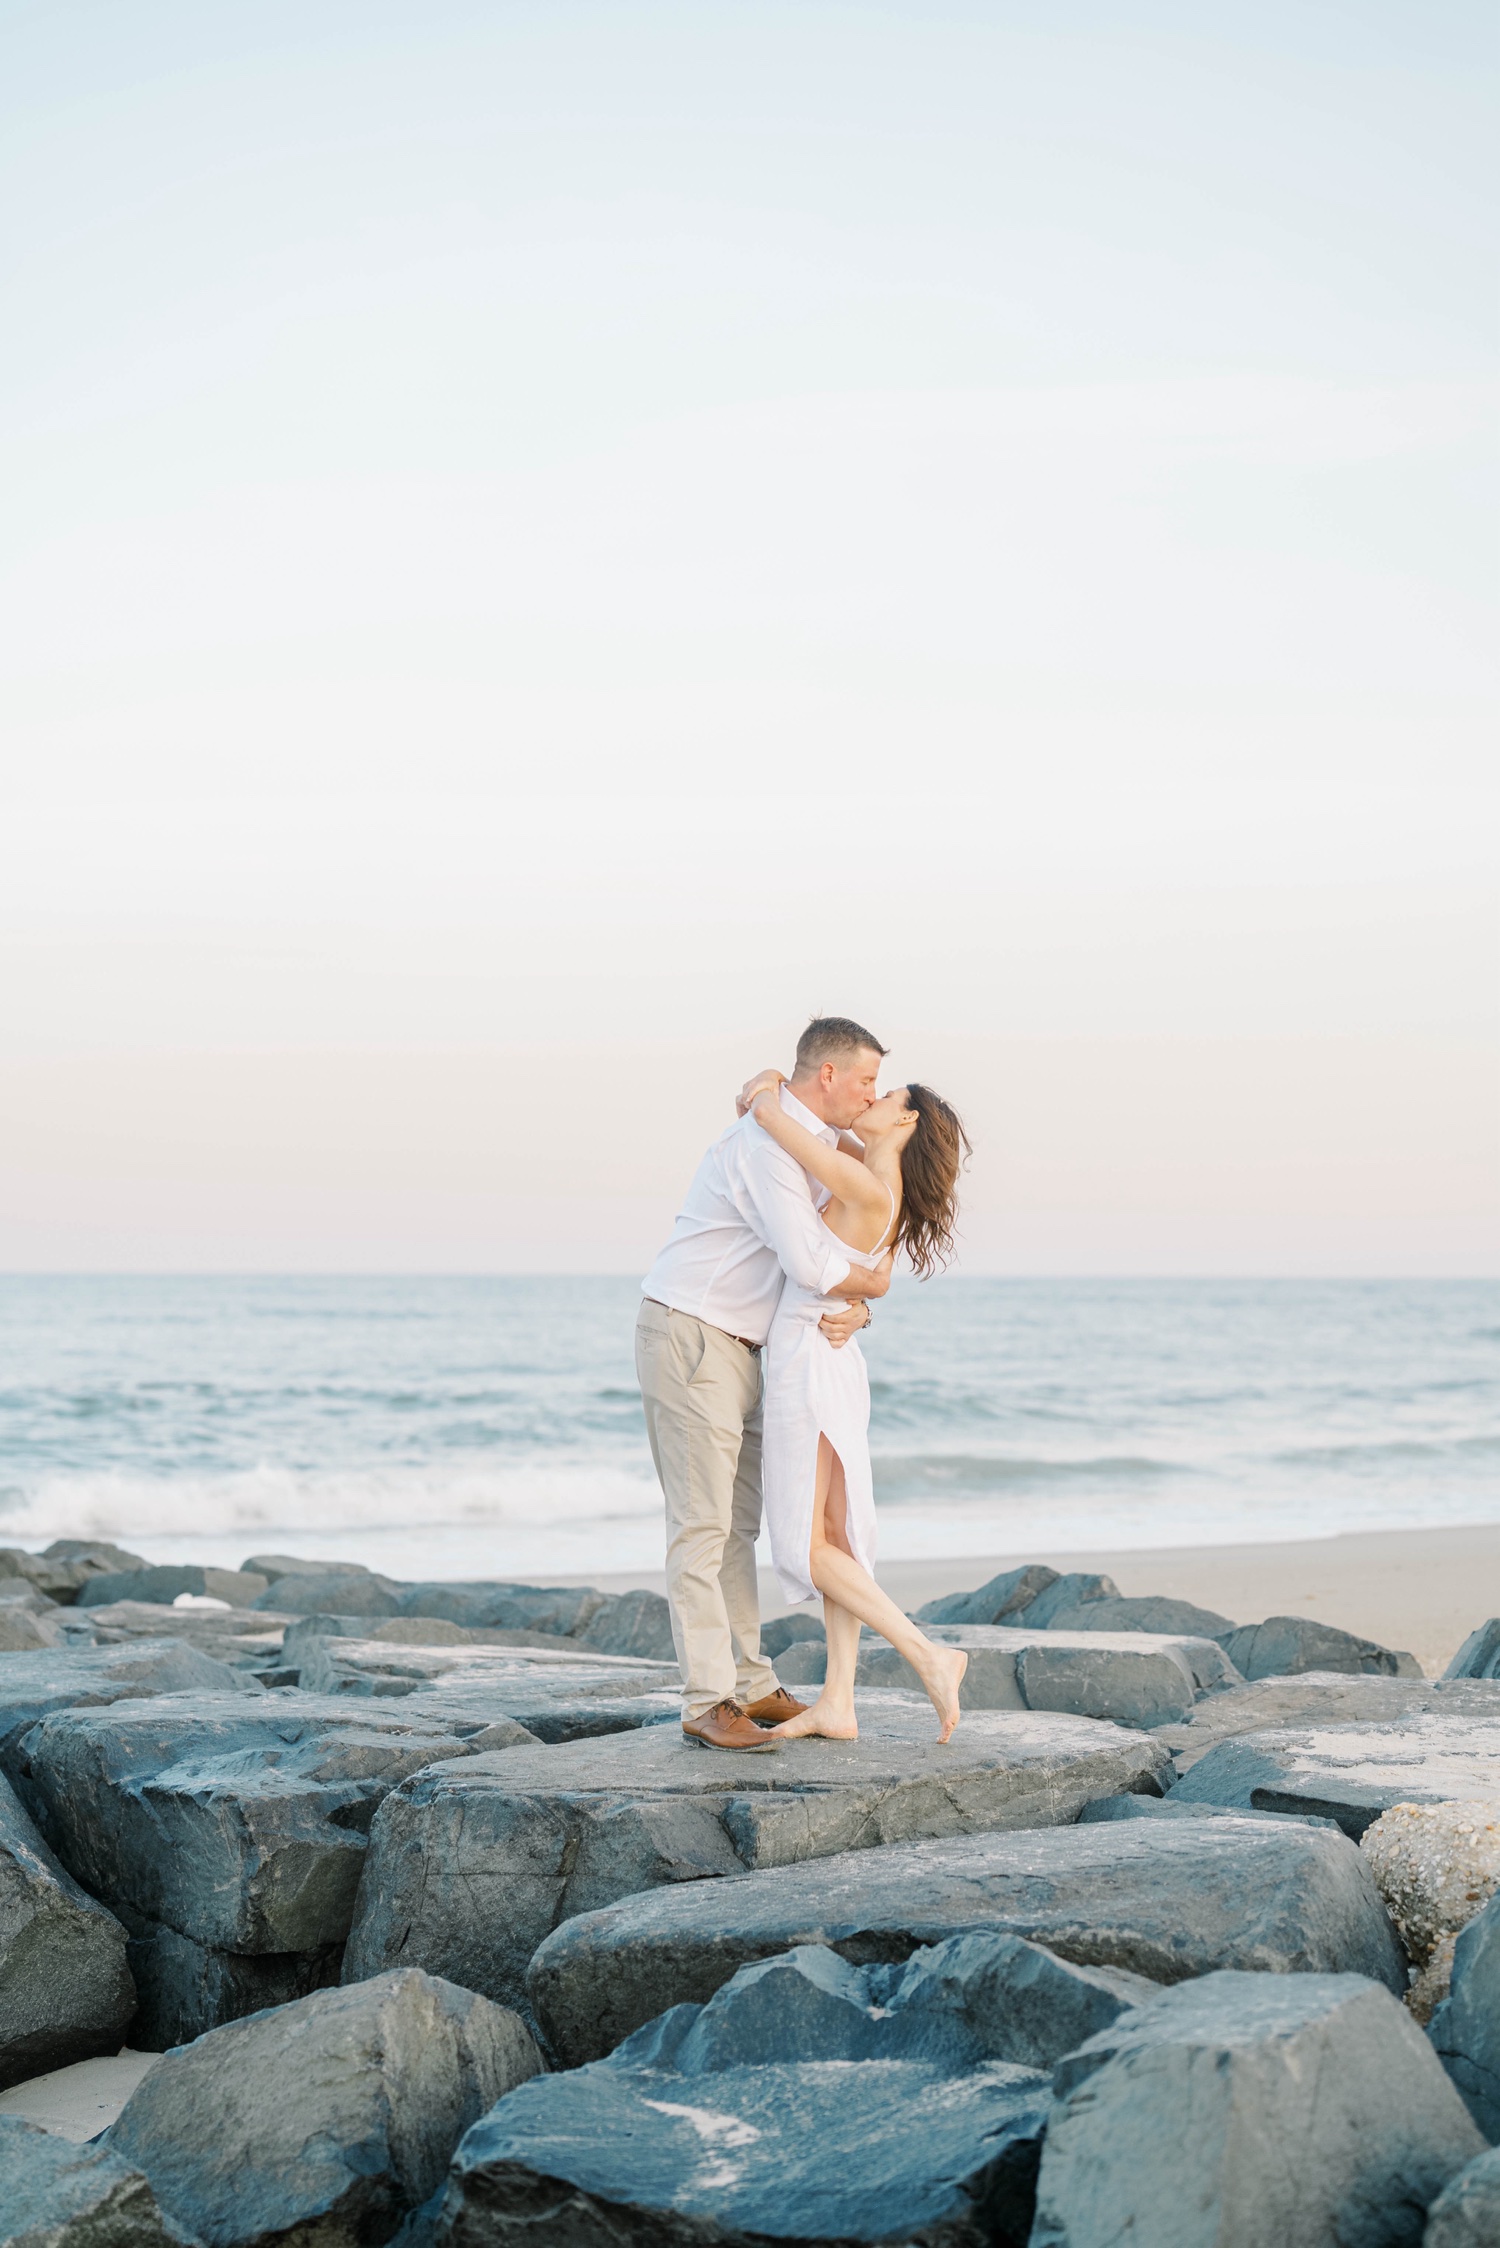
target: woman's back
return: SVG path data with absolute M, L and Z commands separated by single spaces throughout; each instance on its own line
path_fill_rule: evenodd
M 855 1262 L 867 1268 L 873 1268 L 885 1253 L 896 1223 L 898 1208 L 896 1194 L 887 1182 L 881 1181 L 887 1198 L 888 1213 L 876 1239 L 867 1243 L 863 1237 L 869 1234 L 879 1215 L 862 1208 L 855 1208 L 836 1197 L 831 1199 L 820 1214 L 822 1223 L 842 1252 Z

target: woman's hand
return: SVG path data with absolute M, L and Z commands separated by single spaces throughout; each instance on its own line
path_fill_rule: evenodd
M 784 1073 L 774 1069 L 765 1069 L 747 1081 L 736 1100 L 736 1115 L 742 1118 L 753 1106 L 759 1095 L 765 1092 L 776 1093 L 786 1080 Z

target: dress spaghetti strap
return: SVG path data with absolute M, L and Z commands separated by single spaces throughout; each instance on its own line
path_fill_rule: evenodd
M 888 1237 L 896 1222 L 896 1201 L 893 1189 L 887 1184 L 887 1192 L 891 1207 L 891 1216 L 874 1249 L 869 1254 L 873 1255 L 884 1248 Z

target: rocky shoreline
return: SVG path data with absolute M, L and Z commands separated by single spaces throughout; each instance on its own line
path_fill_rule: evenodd
M 683 2242 L 1018 2243 L 1061 2248 L 1500 2243 L 1500 1716 L 1500 1619 L 1482 1617 L 1441 1680 L 1400 1651 L 1300 1616 L 1239 1622 L 1177 1598 L 1124 1598 L 1107 1575 L 1024 1566 L 918 1610 L 927 1627 L 969 1650 L 963 1723 L 942 1749 L 910 1672 L 878 1641 L 861 1650 L 859 1742 L 787 1742 L 774 1758 L 712 1754 L 682 1740 L 666 1606 L 659 1594 L 497 1583 L 402 1583 L 353 1564 L 252 1555 L 239 1570 L 149 1565 L 120 1548 L 61 1540 L 42 1554 L 0 1549 L 0 2248 L 234 2248 Z M 28 2101 L 126 2047 L 132 2090 L 106 2129 L 66 2135 L 27 2118 Z M 793 1689 L 822 1677 L 821 1627 L 805 1615 L 766 1626 L 779 1676 Z

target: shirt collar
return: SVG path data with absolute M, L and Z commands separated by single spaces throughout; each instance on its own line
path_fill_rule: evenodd
M 827 1124 L 791 1093 L 787 1085 L 783 1083 L 780 1089 L 781 1104 L 785 1113 L 831 1146 L 837 1146 L 839 1134 L 836 1128 Z

